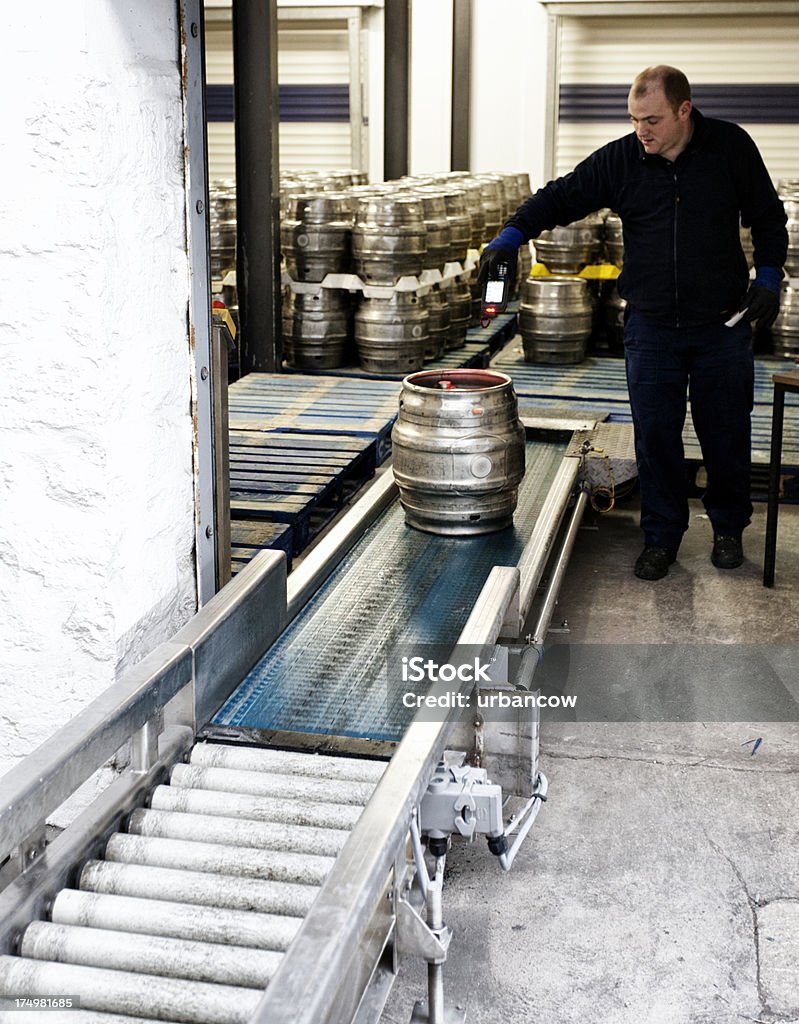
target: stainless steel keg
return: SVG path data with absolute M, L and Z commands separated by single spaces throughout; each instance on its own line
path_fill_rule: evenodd
M 329 369 L 345 365 L 348 345 L 352 338 L 352 318 L 349 292 L 324 288 L 313 294 L 300 293 L 284 295 L 282 308 L 283 346 L 285 360 L 289 366 L 299 369 Z
M 418 197 L 422 207 L 427 241 L 423 261 L 424 269 L 442 269 L 449 258 L 451 246 L 451 233 L 447 210 L 446 198 L 442 191 L 434 186 L 419 185 L 413 187 L 409 195 Z
M 799 289 L 795 288 L 788 282 L 783 282 L 781 290 L 780 310 L 775 322 L 771 328 L 774 355 L 791 358 L 799 355 Z
M 395 292 L 388 298 L 362 298 L 356 311 L 354 331 L 360 365 L 366 371 L 376 373 L 408 373 L 422 367 L 428 342 L 429 324 L 429 315 L 418 296 L 412 292 Z
M 588 340 L 591 334 L 593 309 L 587 281 L 577 277 L 530 277 L 522 284 L 519 323 L 526 361 L 536 363 L 556 363 L 565 364 L 578 363 L 584 359 Z
M 352 239 L 353 266 L 357 275 L 367 284 L 380 285 L 394 285 L 405 275 L 419 276 L 423 268 L 427 239 L 421 202 L 416 198 L 396 193 L 396 188 L 394 194 L 376 195 L 360 199 L 357 203 Z
M 604 245 L 606 256 L 609 262 L 620 268 L 623 266 L 623 229 L 620 215 L 610 211 L 604 219 Z
M 799 277 L 799 179 L 786 179 L 779 182 L 778 193 L 783 202 L 788 220 L 786 225 L 788 233 L 788 251 L 784 267 L 786 274 L 790 277 Z
M 624 351 L 623 339 L 624 335 L 624 319 L 626 307 L 626 302 L 619 294 L 616 281 L 604 294 L 602 308 L 605 334 L 609 353 L 613 355 L 622 355 Z
M 399 402 L 399 414 L 392 433 L 394 473 L 408 525 L 418 529 L 444 535 L 472 535 L 496 531 L 511 525 L 517 501 L 517 490 L 525 469 L 525 434 L 518 417 L 517 401 L 510 377 L 492 370 L 431 370 L 412 374 L 403 381 Z
M 236 199 L 235 182 L 228 180 L 217 180 L 209 186 L 209 223 L 210 267 L 212 280 L 219 280 L 231 269 L 236 267 Z
M 596 214 L 592 214 L 567 226 L 559 226 L 549 231 L 543 231 L 534 241 L 537 259 L 554 274 L 577 274 L 585 266 L 598 260 L 601 250 L 602 219 Z
M 471 307 L 472 297 L 469 285 L 464 276 L 460 275 L 443 281 L 441 287 L 447 299 L 450 313 L 448 337 L 446 347 L 448 351 L 461 347 L 465 342 L 471 316 Z
M 422 306 L 428 312 L 428 338 L 425 348 L 425 362 L 439 358 L 448 348 L 450 321 L 450 309 L 447 296 L 439 285 L 434 285 L 420 296 Z
M 337 192 L 301 193 L 287 198 L 287 214 L 281 225 L 281 246 L 289 276 L 297 282 L 322 282 L 327 274 L 345 273 L 350 270 L 353 221 L 352 199 L 345 193 Z

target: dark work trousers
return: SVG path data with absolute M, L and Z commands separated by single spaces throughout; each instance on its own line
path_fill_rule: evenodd
M 636 454 L 641 496 L 641 525 L 647 545 L 677 550 L 689 522 L 686 473 L 682 435 L 686 414 L 686 396 L 690 399 L 693 422 L 701 448 L 708 481 L 703 501 L 715 534 L 739 537 L 750 521 L 751 424 L 754 384 L 751 326 L 743 321 L 731 328 L 719 323 L 677 328 L 654 323 L 632 310 L 628 311 L 624 333 L 626 371 L 634 425 Z

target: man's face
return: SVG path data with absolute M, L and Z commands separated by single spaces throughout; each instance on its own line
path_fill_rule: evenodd
M 650 91 L 642 97 L 629 96 L 628 111 L 633 128 L 646 153 L 660 155 L 669 160 L 673 160 L 686 146 L 691 134 L 691 126 L 690 115 L 692 107 L 690 101 L 683 102 L 677 111 L 673 110 L 662 90 L 658 88 Z

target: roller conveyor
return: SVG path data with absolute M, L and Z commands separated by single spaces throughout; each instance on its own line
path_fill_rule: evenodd
M 377 664 L 392 643 L 461 643 L 490 651 L 500 635 L 517 637 L 557 538 L 577 477 L 577 458 L 564 456 L 565 441 L 528 444 L 528 468 L 513 529 L 460 541 L 407 529 L 398 505 L 388 508 L 347 554 L 330 560 L 340 563 L 302 609 L 308 576 L 287 589 L 283 555 L 264 551 L 184 628 L 8 776 L 10 800 L 0 806 L 0 858 L 13 851 L 26 870 L 0 894 L 0 1022 L 9 1017 L 3 998 L 80 994 L 82 1009 L 70 1011 L 70 1022 L 141 1020 L 315 1024 L 375 1021 L 399 952 L 430 959 L 436 979 L 441 980 L 440 931 L 427 931 L 423 902 L 439 891 L 419 852 L 420 807 L 446 748 L 469 752 L 475 737 L 460 734 L 454 720 L 419 722 L 390 698 Z M 194 737 L 241 727 L 246 735 L 289 732 L 399 742 L 391 762 L 354 756 L 329 756 L 257 746 L 196 742 Z M 131 768 L 48 847 L 40 842 L 46 816 L 124 743 Z M 536 723 L 517 732 L 523 755 L 506 772 L 514 780 L 527 778 L 527 831 L 537 811 Z M 481 756 L 494 777 L 491 730 L 480 741 Z M 585 502 L 576 504 L 571 531 Z

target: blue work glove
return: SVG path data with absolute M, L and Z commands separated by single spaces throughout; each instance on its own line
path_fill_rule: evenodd
M 503 229 L 500 234 L 487 244 L 481 256 L 478 273 L 478 282 L 482 285 L 488 279 L 496 275 L 491 272 L 498 263 L 508 263 L 512 283 L 517 277 L 518 249 L 526 240 L 525 235 L 517 228 L 509 226 Z
M 745 319 L 750 322 L 757 321 L 758 330 L 770 328 L 778 316 L 780 305 L 780 288 L 782 273 L 779 269 L 768 267 L 757 268 L 755 277 L 742 303 L 742 307 L 745 311 Z

